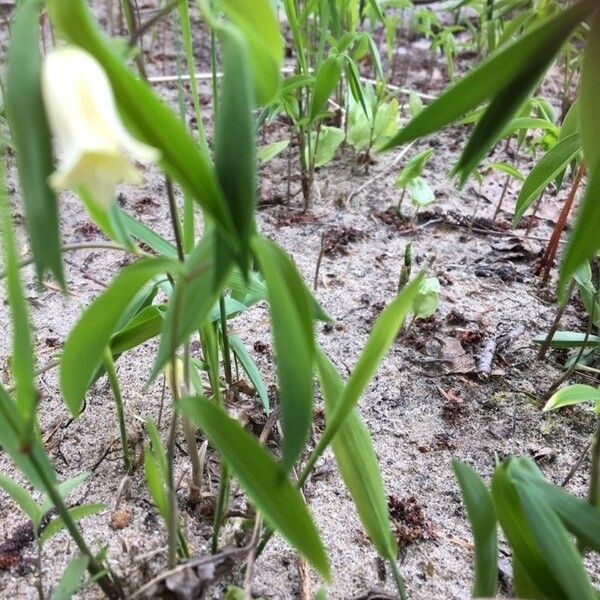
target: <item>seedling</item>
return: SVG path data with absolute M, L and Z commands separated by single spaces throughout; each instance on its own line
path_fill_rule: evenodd
M 410 195 L 411 201 L 417 210 L 432 203 L 435 199 L 433 192 L 425 180 L 421 175 L 427 162 L 433 155 L 433 149 L 427 149 L 412 157 L 406 164 L 395 179 L 395 185 L 401 192 L 397 207 L 397 211 L 401 216 L 402 206 L 407 189 Z

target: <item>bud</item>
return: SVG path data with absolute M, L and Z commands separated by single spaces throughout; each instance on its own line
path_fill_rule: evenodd
M 142 180 L 140 172 L 131 161 L 135 160 L 143 163 L 156 162 L 159 156 L 157 150 L 134 139 L 125 128 L 117 112 L 114 96 L 109 80 L 102 67 L 93 56 L 73 45 L 52 50 L 45 59 L 42 70 L 42 92 L 49 124 L 57 143 L 60 160 L 59 168 L 50 176 L 49 183 L 55 192 L 82 185 L 102 207 L 108 207 L 114 197 L 117 184 L 121 182 L 140 184 Z
M 173 367 L 173 362 L 169 361 L 165 367 L 165 371 L 167 382 L 174 395 L 178 397 L 185 394 L 184 367 L 183 361 L 179 358 L 176 358 Z

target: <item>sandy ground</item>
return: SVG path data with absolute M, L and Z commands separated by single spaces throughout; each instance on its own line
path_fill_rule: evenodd
M 319 340 L 344 373 L 355 363 L 380 307 L 394 295 L 405 245 L 411 241 L 416 265 L 432 264 L 429 272 L 442 282 L 440 307 L 432 319 L 414 324 L 394 345 L 360 403 L 360 411 L 373 436 L 391 505 L 410 507 L 411 528 L 401 519 L 393 520 L 403 544 L 399 559 L 411 598 L 461 599 L 469 597 L 472 559 L 471 535 L 450 464 L 452 456 L 466 461 L 488 478 L 497 456 L 533 454 L 549 480 L 559 483 L 566 475 L 592 434 L 593 415 L 584 407 L 543 416 L 540 397 L 561 372 L 562 355 L 552 352 L 546 362 L 537 361 L 533 338 L 546 332 L 555 314 L 551 284 L 544 289 L 532 271 L 565 193 L 548 197 L 537 225 L 526 240 L 523 230 L 486 232 L 478 226 L 470 237 L 465 226 L 477 203 L 478 190 L 469 184 L 459 193 L 446 176 L 467 134 L 453 129 L 418 144 L 407 157 L 430 144 L 436 151 L 424 174 L 436 192 L 437 202 L 406 231 L 383 222 L 380 213 L 399 200 L 393 184 L 400 150 L 378 157 L 367 176 L 347 148 L 317 174 L 318 191 L 309 218 L 301 218 L 297 197 L 288 208 L 272 202 L 285 194 L 287 165 L 283 155 L 261 170 L 261 200 L 269 204 L 258 212 L 259 227 L 291 254 L 309 283 L 313 281 L 322 235 L 334 245 L 334 252 L 323 257 L 316 296 L 334 319 L 334 327 L 318 326 Z M 107 544 L 110 562 L 130 593 L 164 568 L 165 530 L 145 488 L 142 469 L 137 469 L 124 490 L 114 406 L 106 381 L 100 380 L 89 393 L 86 412 L 71 424 L 58 390 L 56 370 L 40 376 L 40 421 L 47 449 L 62 479 L 87 470 L 91 477 L 71 495 L 69 502 L 102 501 L 107 511 L 81 521 L 85 537 L 95 549 Z M 358 598 L 378 589 L 393 595 L 393 582 L 378 566 L 375 553 L 362 532 L 351 500 L 326 454 L 306 489 L 307 500 L 327 546 L 335 579 L 327 592 L 330 599 Z M 90 249 L 65 256 L 70 295 L 64 296 L 50 284 L 38 289 L 28 268 L 23 274 L 34 326 L 38 366 L 48 364 L 82 311 L 123 265 L 123 254 Z M 145 387 L 156 344 L 153 340 L 118 360 L 132 447 L 140 457 L 145 434 L 140 423 L 146 416 L 158 417 L 162 382 Z M 253 593 L 274 600 L 299 597 L 299 580 L 295 555 L 280 539 L 273 539 L 255 566 Z M 144 187 L 121 189 L 124 208 L 171 239 L 162 175 L 149 169 Z M 230 324 L 251 350 L 267 383 L 275 383 L 267 308 L 261 304 Z M 33 546 L 26 543 L 13 563 L 0 570 L 1 597 L 35 598 Z M 212 518 L 188 507 L 185 499 L 189 463 L 181 451 L 177 453 L 176 478 L 183 477 L 180 496 L 186 534 L 195 553 L 208 552 Z M 77 199 L 67 193 L 61 199 L 62 237 L 68 243 L 102 239 Z M 496 358 L 490 380 L 478 379 L 475 361 L 487 339 L 522 324 L 525 332 Z M 64 532 L 45 545 L 43 569 L 46 586 L 53 586 L 76 549 Z M 0 544 L 15 537 L 26 519 L 3 492 L 0 496 Z M 485 179 L 478 217 L 490 218 L 505 178 L 492 174 Z M 418 61 L 409 83 L 425 92 L 443 85 L 443 73 L 436 68 L 429 90 L 422 87 L 429 75 Z M 156 56 L 149 73 L 168 72 L 174 56 L 162 50 L 160 36 L 151 49 Z M 562 329 L 584 330 L 586 315 L 571 306 L 564 315 Z M 0 338 L 1 377 L 8 384 L 10 336 Z M 578 495 L 586 492 L 588 460 L 567 486 Z M 214 492 L 218 471 L 216 458 L 209 452 L 205 491 Z M 559 86 L 552 77 L 543 90 L 557 104 Z M 266 137 L 270 141 L 288 136 L 284 126 L 272 126 Z M 4 454 L 0 453 L 0 471 L 20 479 Z M 155 88 L 171 103 L 177 98 L 173 85 Z M 99 598 L 98 588 L 88 587 L 79 597 Z M 12 172 L 13 197 L 17 218 L 21 210 Z M 9 327 L 5 302 L 0 307 L 0 321 Z M 27 255 L 27 243 L 20 226 L 20 252 Z M 595 580 L 600 582 L 600 565 L 589 564 Z M 234 534 L 239 522 L 233 518 L 224 535 Z M 242 577 L 236 569 L 226 579 L 240 584 Z M 211 597 L 222 597 L 224 586 L 216 585 Z M 509 211 L 514 202 L 514 188 L 504 204 Z M 323 419 L 316 418 L 314 436 L 320 432 Z M 244 506 L 239 494 L 234 494 L 233 506 Z M 523 158 L 518 165 L 527 170 L 532 160 Z M 511 218 L 508 212 L 500 214 L 502 224 Z M 363 186 L 363 190 L 348 202 L 348 196 Z M 347 246 L 332 243 L 349 238 Z M 246 406 L 258 402 L 245 397 Z M 503 159 L 501 148 L 493 159 Z

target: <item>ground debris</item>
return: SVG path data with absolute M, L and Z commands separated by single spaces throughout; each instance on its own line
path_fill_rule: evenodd
M 395 530 L 395 535 L 400 551 L 415 541 L 433 539 L 437 537 L 432 524 L 427 521 L 422 507 L 415 496 L 409 496 L 403 499 L 390 495 L 388 498 L 388 505 Z
M 210 556 L 204 556 L 192 558 L 187 562 L 163 573 L 146 584 L 131 596 L 132 600 L 136 598 L 160 598 L 168 600 L 195 600 L 203 598 L 209 587 L 214 581 L 228 573 L 233 569 L 237 560 L 245 559 L 251 548 L 247 546 L 242 548 L 225 548 L 220 553 Z
M 405 233 L 414 231 L 415 229 L 414 225 L 407 219 L 399 213 L 396 207 L 392 206 L 383 211 L 374 211 L 373 216 L 385 224 L 401 232 Z
M 366 238 L 366 233 L 353 227 L 330 227 L 324 232 L 323 243 L 323 254 L 329 257 L 335 257 L 348 255 L 350 245 Z
M 497 351 L 515 340 L 525 333 L 525 328 L 523 324 L 518 324 L 505 333 L 495 335 L 489 338 L 485 344 L 482 351 L 478 357 L 477 362 L 478 375 L 481 380 L 488 380 L 492 372 L 492 365 Z

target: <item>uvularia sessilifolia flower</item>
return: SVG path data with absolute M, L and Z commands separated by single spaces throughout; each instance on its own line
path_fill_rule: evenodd
M 99 62 L 90 54 L 74 46 L 56 48 L 46 56 L 42 71 L 42 92 L 49 124 L 56 141 L 60 162 L 57 170 L 50 176 L 49 183 L 54 190 L 58 191 L 81 186 L 102 206 L 108 207 L 113 199 L 117 185 L 122 182 L 137 184 L 142 182 L 141 174 L 133 162 L 148 163 L 155 162 L 159 156 L 158 150 L 136 140 L 127 131 L 118 114 L 112 89 L 108 78 Z

